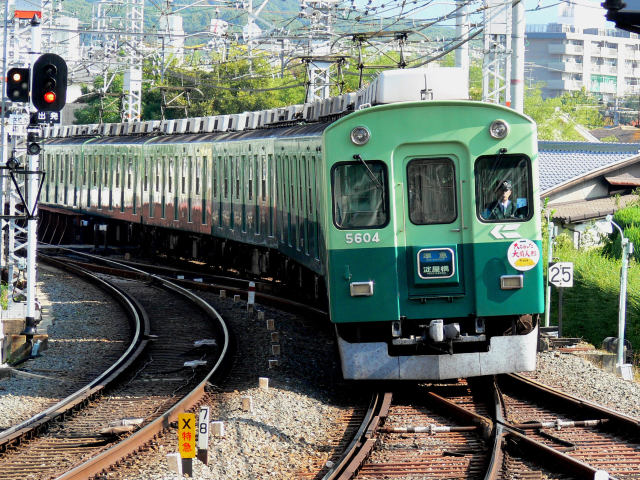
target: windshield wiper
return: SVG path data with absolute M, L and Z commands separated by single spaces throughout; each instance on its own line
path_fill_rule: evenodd
M 376 177 L 364 159 L 358 154 L 354 154 L 353 157 L 354 159 L 359 161 L 363 164 L 367 171 L 370 178 L 374 181 L 376 185 L 380 190 L 384 190 L 383 186 L 380 182 Z

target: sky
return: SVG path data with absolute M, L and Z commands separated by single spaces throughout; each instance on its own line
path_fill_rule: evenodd
M 560 7 L 567 2 L 561 2 L 557 0 L 525 0 L 525 19 L 528 24 L 541 24 L 558 22 Z M 606 11 L 601 5 L 604 0 L 580 0 L 581 6 L 577 7 L 588 23 L 583 23 L 583 25 L 588 25 L 593 22 L 599 22 L 606 24 L 607 28 L 614 28 L 614 24 L 606 21 L 605 17 Z

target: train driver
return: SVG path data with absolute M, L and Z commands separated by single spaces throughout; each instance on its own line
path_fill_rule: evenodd
M 510 199 L 512 192 L 512 183 L 506 180 L 499 184 L 497 191 L 497 199 L 485 206 L 485 209 L 482 216 L 486 219 L 503 219 L 515 217 L 517 213 L 517 205 Z

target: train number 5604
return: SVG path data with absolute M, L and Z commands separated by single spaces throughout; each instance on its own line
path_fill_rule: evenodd
M 376 243 L 380 241 L 378 232 L 374 233 L 373 235 L 367 232 L 363 233 L 346 233 L 345 238 L 346 243 L 348 244 L 357 243 L 355 244 L 368 243 Z

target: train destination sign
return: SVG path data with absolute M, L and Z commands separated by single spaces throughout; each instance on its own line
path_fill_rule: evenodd
M 448 248 L 434 248 L 430 249 L 422 249 L 417 253 L 418 271 L 419 278 L 424 279 L 449 278 L 453 276 L 455 272 L 454 253 L 452 249 Z

